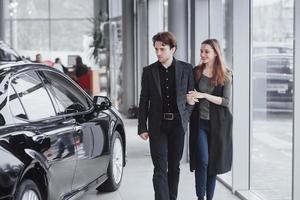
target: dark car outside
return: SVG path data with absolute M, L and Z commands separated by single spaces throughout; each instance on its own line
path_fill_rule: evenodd
M 10 200 L 48 200 L 75 199 L 88 189 L 95 189 L 105 191 L 112 191 L 117 190 L 121 183 L 125 158 L 126 141 L 123 122 L 119 113 L 112 105 L 107 97 L 99 96 L 92 98 L 87 94 L 74 82 L 66 75 L 52 68 L 43 65 L 26 63 L 28 64 L 12 64 L 0 66 L 0 199 Z
M 279 53 L 277 54 L 259 54 L 253 55 L 252 89 L 253 93 L 253 103 L 254 111 L 282 112 L 292 112 L 293 106 L 293 90 L 294 86 L 293 77 L 293 54 L 289 53 Z
M 7 44 L 2 41 L 0 41 L 0 65 L 11 63 L 16 63 L 14 62 L 22 61 L 22 59 L 18 53 L 14 50 Z

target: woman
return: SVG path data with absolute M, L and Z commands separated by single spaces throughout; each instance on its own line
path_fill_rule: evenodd
M 226 68 L 221 53 L 219 42 L 215 39 L 208 39 L 201 43 L 201 59 L 202 63 L 194 68 L 195 84 L 196 91 L 190 91 L 187 95 L 188 104 L 195 105 L 190 121 L 190 167 L 191 171 L 195 170 L 196 192 L 199 200 L 203 200 L 205 195 L 207 200 L 212 200 L 215 188 L 216 180 L 216 175 L 230 171 L 232 162 L 232 116 L 228 108 L 231 100 L 232 80 L 232 75 L 230 70 Z
M 76 77 L 77 79 L 82 76 L 88 73 L 89 68 L 84 64 L 83 65 L 82 58 L 79 56 L 77 56 L 76 59 L 76 63 L 73 67 L 75 70 Z

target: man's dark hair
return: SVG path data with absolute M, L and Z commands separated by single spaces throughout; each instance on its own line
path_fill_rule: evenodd
M 157 34 L 152 37 L 153 45 L 154 46 L 157 41 L 164 43 L 162 44 L 165 45 L 169 45 L 171 50 L 174 46 L 177 50 L 177 44 L 176 39 L 173 33 L 169 32 L 158 32 Z

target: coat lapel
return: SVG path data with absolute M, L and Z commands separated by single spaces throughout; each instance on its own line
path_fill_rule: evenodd
M 156 87 L 157 87 L 160 97 L 162 97 L 161 91 L 161 87 L 159 73 L 159 69 L 158 62 L 151 68 L 152 70 L 152 72 Z
M 183 70 L 182 66 L 181 66 L 177 60 L 174 61 L 176 61 L 175 64 L 176 62 L 175 66 L 175 70 L 176 86 L 176 91 L 177 97 L 179 93 L 180 93 L 179 88 L 180 90 L 181 78 Z

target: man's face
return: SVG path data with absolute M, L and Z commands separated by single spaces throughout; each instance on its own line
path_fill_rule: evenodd
M 165 45 L 165 44 L 159 41 L 156 41 L 154 45 L 155 50 L 156 54 L 157 57 L 159 62 L 161 63 L 165 63 L 170 59 L 173 57 L 175 51 L 175 47 L 171 48 L 170 47 L 169 45 Z

